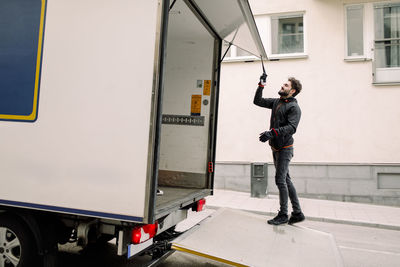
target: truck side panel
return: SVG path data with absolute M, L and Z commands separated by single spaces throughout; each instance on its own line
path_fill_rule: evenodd
M 135 221 L 141 221 L 144 216 L 151 101 L 156 32 L 157 0 L 53 0 L 47 2 L 38 119 L 32 123 L 0 121 L 0 182 L 0 204 L 11 205 Z

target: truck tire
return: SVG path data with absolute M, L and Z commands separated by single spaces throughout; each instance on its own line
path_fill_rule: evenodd
M 17 218 L 6 214 L 0 216 L 0 267 L 22 267 L 35 266 L 37 258 L 37 254 L 36 243 L 34 238 L 28 226 L 21 221 Z
M 45 253 L 47 254 L 43 256 L 43 267 L 54 267 L 58 266 L 58 249 L 51 252 Z

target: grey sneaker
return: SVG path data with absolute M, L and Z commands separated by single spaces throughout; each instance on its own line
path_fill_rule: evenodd
M 303 213 L 301 212 L 297 213 L 293 213 L 292 211 L 291 216 L 289 220 L 289 225 L 291 225 L 295 223 L 301 222 L 305 220 L 305 217 Z

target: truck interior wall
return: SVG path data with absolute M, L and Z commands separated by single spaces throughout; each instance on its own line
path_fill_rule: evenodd
M 208 158 L 209 126 L 211 95 L 204 90 L 204 81 L 212 81 L 213 70 L 214 38 L 182 1 L 178 1 L 170 13 L 167 44 L 166 71 L 162 111 L 163 115 L 181 115 L 190 116 L 193 111 L 192 96 L 197 94 L 201 99 L 201 110 L 199 115 L 204 117 L 204 126 L 170 124 L 162 124 L 159 169 L 159 186 L 173 186 L 191 188 L 206 188 L 208 171 L 207 166 Z
M 9 121 L 0 121 L 0 177 L 2 184 L 0 188 L 0 200 L 16 201 L 18 206 L 47 205 L 40 208 L 73 213 L 84 213 L 90 211 L 90 215 L 111 218 L 125 216 L 126 220 L 141 221 L 144 216 L 151 101 L 158 1 L 104 0 L 51 0 L 47 4 L 38 119 L 32 123 Z

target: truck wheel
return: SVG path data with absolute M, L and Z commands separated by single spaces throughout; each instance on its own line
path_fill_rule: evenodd
M 33 236 L 28 227 L 16 218 L 5 215 L 0 216 L 0 267 L 25 267 L 34 265 L 36 258 L 37 251 L 35 241 Z

